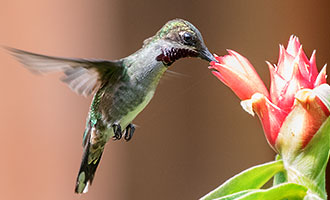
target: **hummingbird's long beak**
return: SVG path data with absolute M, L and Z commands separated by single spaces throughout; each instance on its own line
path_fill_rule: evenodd
M 200 56 L 199 57 L 203 59 L 208 61 L 209 62 L 213 61 L 217 62 L 217 60 L 215 58 L 206 47 L 202 49 L 200 53 Z

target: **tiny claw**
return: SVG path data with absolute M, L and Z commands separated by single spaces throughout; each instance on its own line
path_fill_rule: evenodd
M 126 141 L 126 142 L 130 141 L 133 136 L 135 130 L 135 126 L 133 124 L 129 124 L 126 128 L 126 130 L 124 138 Z
M 114 136 L 112 137 L 116 140 L 120 140 L 122 138 L 122 134 L 121 127 L 119 124 L 113 124 L 112 128 L 113 127 Z

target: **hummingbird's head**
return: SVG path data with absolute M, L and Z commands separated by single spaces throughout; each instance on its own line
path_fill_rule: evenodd
M 205 45 L 201 34 L 196 27 L 187 21 L 180 19 L 175 19 L 168 22 L 159 30 L 154 38 L 151 38 L 151 40 L 156 39 L 163 40 L 166 42 L 164 46 L 162 46 L 162 52 L 156 59 L 163 62 L 164 64 L 169 65 L 175 61 L 181 58 L 186 57 L 198 57 L 205 60 L 209 61 L 215 61 L 214 57 L 209 51 Z

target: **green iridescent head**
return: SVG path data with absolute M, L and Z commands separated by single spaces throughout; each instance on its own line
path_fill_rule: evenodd
M 166 41 L 172 45 L 172 48 L 176 48 L 178 53 L 182 52 L 187 56 L 182 56 L 174 57 L 174 60 L 184 57 L 199 57 L 205 60 L 210 61 L 215 61 L 215 59 L 209 51 L 205 45 L 201 34 L 197 28 L 189 22 L 182 19 L 175 19 L 166 23 L 157 33 L 154 37 L 146 41 L 145 44 L 154 41 L 161 39 Z

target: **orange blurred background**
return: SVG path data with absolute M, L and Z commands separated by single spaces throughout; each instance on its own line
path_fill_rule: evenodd
M 0 200 L 27 200 L 114 199 L 118 200 L 143 199 L 197 199 L 211 190 L 235 174 L 254 165 L 273 160 L 275 155 L 267 143 L 257 118 L 253 118 L 242 110 L 235 95 L 211 74 L 205 61 L 194 59 L 183 59 L 171 66 L 172 70 L 184 75 L 176 77 L 168 76 L 164 77 L 152 102 L 134 121 L 138 126 L 132 141 L 128 143 L 123 141 L 109 142 L 107 146 L 92 186 L 87 194 L 77 195 L 73 193 L 76 177 L 80 164 L 82 152 L 82 135 L 91 98 L 85 98 L 78 96 L 57 79 L 60 75 L 36 76 L 27 71 L 5 51 L 0 50 L 0 64 L 0 114 L 1 139 L 0 152 L 1 161 L 0 170 Z M 330 60 L 330 1 L 244 1 L 208 1 L 175 0 L 161 1 L 147 0 L 143 1 L 107 0 L 94 1 L 64 0 L 0 0 L 0 44 L 39 53 L 56 56 L 115 59 L 126 56 L 140 48 L 144 39 L 154 34 L 166 22 L 174 18 L 185 18 L 199 28 L 210 51 L 223 56 L 227 48 L 238 51 L 250 60 L 268 86 L 269 76 L 265 60 L 277 63 L 279 43 L 286 45 L 290 35 L 295 34 L 299 37 L 307 54 L 311 54 L 313 49 L 317 49 L 317 61 L 319 69 Z

